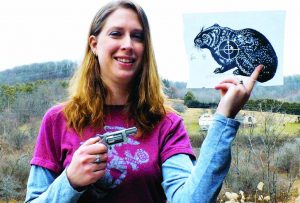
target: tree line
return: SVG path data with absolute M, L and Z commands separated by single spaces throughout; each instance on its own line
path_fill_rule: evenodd
M 61 61 L 53 61 L 42 63 L 36 63 L 15 67 L 11 69 L 0 72 L 0 85 L 13 85 L 21 83 L 26 83 L 44 80 L 67 79 L 72 76 L 78 65 L 76 62 L 69 60 L 63 60 Z M 300 75 L 284 76 L 284 85 L 280 86 L 261 86 L 257 85 L 251 96 L 251 99 L 256 100 L 271 99 L 289 102 L 300 102 Z M 183 99 L 184 95 L 190 90 L 200 102 L 204 104 L 209 103 L 217 103 L 220 99 L 219 92 L 211 88 L 202 88 L 188 89 L 186 82 L 173 81 L 163 78 L 161 78 L 164 86 L 164 90 L 169 99 Z M 197 106 L 197 102 L 193 101 L 190 105 Z
M 253 100 L 255 99 L 250 99 L 243 108 L 243 110 L 258 111 L 271 112 L 275 112 L 287 114 L 300 115 L 300 102 L 289 102 L 272 99 L 261 99 Z M 205 108 L 214 109 L 218 106 L 218 102 L 203 102 L 199 101 L 193 93 L 194 92 L 188 91 L 184 96 L 183 101 L 184 99 L 184 105 L 185 105 L 190 108 Z
M 11 85 L 19 83 L 23 83 L 32 82 L 40 80 L 46 80 L 61 79 L 68 78 L 73 74 L 77 67 L 78 66 L 76 62 L 68 60 L 63 60 L 61 61 L 54 61 L 42 63 L 35 63 L 27 65 L 17 66 L 17 67 L 0 72 L 0 84 L 4 84 Z
M 300 75 L 295 75 L 289 76 L 284 77 L 284 84 L 280 86 L 260 86 L 259 84 L 255 86 L 255 90 L 252 92 L 251 99 L 255 100 L 259 100 L 270 99 L 283 101 L 288 102 L 300 102 Z M 199 102 L 203 103 L 217 103 L 220 99 L 219 92 L 212 88 L 194 88 L 190 89 L 186 88 L 187 83 L 183 82 L 174 82 L 167 79 L 163 79 L 162 81 L 164 85 L 165 91 L 169 98 L 175 99 L 178 98 L 183 98 L 188 91 L 192 92 Z M 194 102 L 193 100 L 192 105 L 198 105 Z

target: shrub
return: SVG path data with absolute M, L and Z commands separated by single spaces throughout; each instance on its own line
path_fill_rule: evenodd
M 185 102 L 186 106 L 190 108 L 199 108 L 200 104 L 201 103 L 197 100 L 189 100 Z
M 20 187 L 21 189 L 20 183 L 16 180 L 14 176 L 8 175 L 5 176 L 1 175 L 0 180 L 0 197 L 5 199 L 8 203 L 10 199 L 14 198 L 19 199 L 19 198 L 21 194 L 19 191 Z
M 8 155 L 1 157 L 0 158 L 0 162 L 2 163 L 0 166 L 0 198 L 4 198 L 5 200 L 14 199 L 24 199 L 25 197 L 26 185 L 30 167 L 29 162 L 29 157 L 31 156 L 20 154 L 22 155 L 18 154 L 21 152 L 17 152 L 14 154 Z
M 26 144 L 26 143 L 28 139 L 28 133 L 19 129 L 14 129 L 7 134 L 5 138 L 8 144 L 14 149 L 18 150 L 22 149 L 23 145 Z
M 298 143 L 294 142 L 287 142 L 289 143 L 285 143 L 279 150 L 277 150 L 275 155 L 277 160 L 275 164 L 275 165 L 277 168 L 279 170 L 283 172 L 290 173 L 294 176 L 295 176 L 298 174 L 299 168 L 299 155 L 300 147 Z
M 261 171 L 256 168 L 253 164 L 249 163 L 248 163 L 244 160 L 242 160 L 238 167 L 234 166 L 231 167 L 231 169 L 226 178 L 225 181 L 226 186 L 230 188 L 234 191 L 236 191 L 243 190 L 245 193 L 250 194 L 257 189 L 256 188 L 256 187 L 258 183 L 262 180 L 263 180 Z
M 191 101 L 195 101 L 196 99 L 196 98 L 192 92 L 190 91 L 188 91 L 184 96 L 184 103 L 186 106 L 188 102 Z
M 185 105 L 184 105 L 180 103 L 175 103 L 173 106 L 173 107 L 176 111 L 180 113 L 184 113 L 186 109 Z
M 190 135 L 190 139 L 192 146 L 192 147 L 199 148 L 200 148 L 202 144 L 204 139 L 205 139 L 205 137 L 204 133 L 200 132 L 196 134 L 190 134 L 189 137 Z

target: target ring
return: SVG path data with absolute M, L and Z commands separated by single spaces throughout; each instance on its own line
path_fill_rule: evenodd
M 236 43 L 232 41 L 228 40 L 226 40 L 222 42 L 221 43 L 219 46 L 219 52 L 221 57 L 225 59 L 231 59 L 235 58 L 238 54 L 239 53 L 239 49 Z

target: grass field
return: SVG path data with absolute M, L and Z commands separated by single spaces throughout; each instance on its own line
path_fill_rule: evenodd
M 196 108 L 188 108 L 185 112 L 180 115 L 183 117 L 184 123 L 186 128 L 190 135 L 191 134 L 198 134 L 200 129 L 198 121 L 199 117 L 203 114 L 209 112 L 211 112 L 211 110 L 202 109 Z
M 298 136 L 296 135 L 300 136 L 300 124 L 298 123 L 286 123 L 285 128 L 285 132 L 290 135 L 294 135 Z
M 264 126 L 267 122 L 270 126 L 270 124 L 273 124 L 276 129 L 281 132 L 283 136 L 292 137 L 297 136 L 295 137 L 300 137 L 300 123 L 297 123 L 297 117 L 296 115 L 292 115 L 273 113 L 260 112 L 246 111 L 242 111 L 241 110 L 240 115 L 244 114 L 253 116 L 256 118 L 257 122 L 256 128 L 254 130 L 258 133 L 260 133 L 264 127 Z M 212 113 L 214 112 L 210 109 L 191 108 L 187 108 L 185 112 L 180 115 L 183 117 L 185 126 L 190 135 L 194 135 L 198 134 L 201 135 L 198 120 L 201 115 L 205 113 Z

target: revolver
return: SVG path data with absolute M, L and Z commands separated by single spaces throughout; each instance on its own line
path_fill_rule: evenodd
M 138 132 L 136 127 L 130 127 L 132 128 L 128 128 L 121 130 L 113 132 L 109 132 L 104 134 L 96 134 L 96 136 L 98 136 L 103 140 L 99 141 L 104 144 L 105 144 L 110 150 L 112 146 L 119 143 L 123 143 L 128 141 L 128 136 L 130 136 Z

